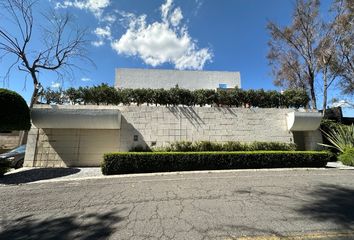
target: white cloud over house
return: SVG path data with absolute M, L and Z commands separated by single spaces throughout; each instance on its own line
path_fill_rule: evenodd
M 195 69 L 199 70 L 203 68 L 206 62 L 211 61 L 212 57 L 212 51 L 208 48 L 199 49 L 196 41 L 190 36 L 186 25 L 180 24 L 183 17 L 183 13 L 179 7 L 175 8 L 173 5 L 173 0 L 167 0 L 160 8 L 161 12 L 161 21 L 150 23 L 146 22 L 147 15 L 136 16 L 130 13 L 122 16 L 127 18 L 129 22 L 126 32 L 119 38 L 112 41 L 111 46 L 119 54 L 123 54 L 129 56 L 135 56 L 141 58 L 145 63 L 154 67 L 166 63 L 170 63 L 174 65 L 176 69 Z
M 109 6 L 110 4 L 110 0 L 66 0 L 56 3 L 56 8 L 65 8 L 72 7 L 84 10 L 87 10 L 93 13 L 96 17 L 100 17 L 102 14 L 103 10 Z
M 97 27 L 92 33 L 96 36 L 96 40 L 92 41 L 91 44 L 96 47 L 103 46 L 108 41 L 112 48 L 120 55 L 139 58 L 146 64 L 155 67 L 167 63 L 172 64 L 177 69 L 192 69 L 199 70 L 203 69 L 205 64 L 212 61 L 213 54 L 211 48 L 200 48 L 196 39 L 192 38 L 189 33 L 187 25 L 183 23 L 183 13 L 180 7 L 176 6 L 172 0 L 166 0 L 160 7 L 160 19 L 150 23 L 146 14 L 139 15 L 114 9 L 107 9 L 114 1 L 106 0 L 65 0 L 57 3 L 58 8 L 74 7 L 80 9 L 89 11 L 95 15 L 101 26 Z M 117 24 L 121 24 L 124 28 L 123 34 L 118 37 L 111 34 L 116 30 Z M 199 8 L 200 0 L 196 0 Z

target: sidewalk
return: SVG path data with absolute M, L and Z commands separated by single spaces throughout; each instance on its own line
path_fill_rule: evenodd
M 307 168 L 286 168 L 264 169 L 246 169 L 224 170 L 195 171 L 169 172 L 147 173 L 117 175 L 106 176 L 102 174 L 100 167 L 64 168 L 30 168 L 22 168 L 6 173 L 4 177 L 0 178 L 0 185 L 22 184 L 38 182 L 46 182 L 69 181 L 93 179 L 114 178 L 152 176 L 178 175 L 185 174 L 185 175 L 199 173 L 223 173 L 264 171 L 293 171 L 306 170 Z M 340 162 L 331 162 L 327 164 L 327 168 L 308 168 L 311 170 L 328 170 L 332 169 L 349 170 L 354 170 L 354 167 L 345 166 Z

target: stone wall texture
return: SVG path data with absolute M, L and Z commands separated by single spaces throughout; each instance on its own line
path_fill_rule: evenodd
M 18 146 L 20 139 L 20 132 L 18 131 L 13 131 L 9 133 L 0 133 L 0 153 L 5 152 Z
M 202 140 L 223 142 L 230 141 L 240 141 L 245 142 L 262 141 L 293 142 L 293 133 L 287 130 L 286 115 L 293 109 L 263 109 L 207 107 L 179 107 L 147 106 L 120 106 L 117 111 L 121 111 L 121 128 L 115 130 L 69 129 L 38 129 L 33 127 L 29 132 L 26 157 L 25 158 L 25 166 L 53 167 L 78 166 L 99 166 L 104 152 L 127 151 L 138 146 L 163 146 L 176 141 L 198 141 Z M 307 133 L 305 141 L 316 141 L 319 139 Z M 306 147 L 312 144 L 307 142 Z

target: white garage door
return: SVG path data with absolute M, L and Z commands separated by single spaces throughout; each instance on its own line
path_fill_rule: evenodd
M 43 158 L 40 166 L 47 165 L 51 167 L 52 162 L 55 166 L 66 166 L 68 167 L 79 166 L 83 167 L 88 166 L 100 166 L 104 153 L 117 151 L 119 150 L 120 130 L 106 130 L 102 129 L 98 130 L 86 129 L 51 129 L 46 131 L 46 135 L 47 141 L 44 142 L 40 140 L 39 144 L 44 146 L 38 146 L 38 150 L 43 152 L 37 154 L 37 157 Z M 58 162 L 62 162 L 59 165 Z

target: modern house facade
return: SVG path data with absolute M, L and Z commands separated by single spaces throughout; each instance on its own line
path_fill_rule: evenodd
M 32 111 L 32 128 L 29 132 L 24 166 L 45 167 L 90 166 L 99 166 L 104 153 L 111 152 L 127 151 L 138 146 L 145 147 L 156 147 L 163 146 L 176 141 L 215 141 L 219 142 L 236 141 L 247 142 L 260 141 L 292 143 L 296 143 L 301 150 L 315 150 L 320 146 L 316 143 L 322 142 L 322 137 L 318 129 L 322 117 L 321 113 L 278 108 L 245 108 L 166 106 L 106 106 L 72 105 L 36 105 Z M 131 70 L 124 72 L 117 70 L 117 77 L 116 88 L 134 88 L 135 84 L 129 84 L 130 81 L 142 82 L 141 88 L 167 88 L 174 87 L 177 83 L 180 87 L 192 89 L 217 89 L 220 84 L 240 84 L 239 74 L 226 73 L 225 76 L 235 76 L 230 81 L 217 78 L 207 84 L 201 83 L 188 83 L 189 77 L 193 75 L 194 71 L 188 76 L 188 71 L 183 71 L 177 80 L 169 80 L 172 72 L 164 70 L 152 73 L 151 70 L 138 70 L 136 74 Z M 164 80 L 171 82 L 163 86 L 158 84 Z M 157 73 L 160 79 L 155 84 L 153 80 Z M 151 81 L 149 85 L 144 85 L 144 76 L 148 76 L 146 82 Z M 120 78 L 128 75 L 128 81 Z
M 173 70 L 151 69 L 116 68 L 115 88 L 129 88 L 134 89 L 139 88 L 143 88 L 160 89 L 158 88 L 169 89 L 174 87 L 177 85 L 181 88 L 193 90 L 200 89 L 207 89 L 230 88 L 238 87 L 241 88 L 241 78 L 239 72 L 208 71 L 189 71 Z

